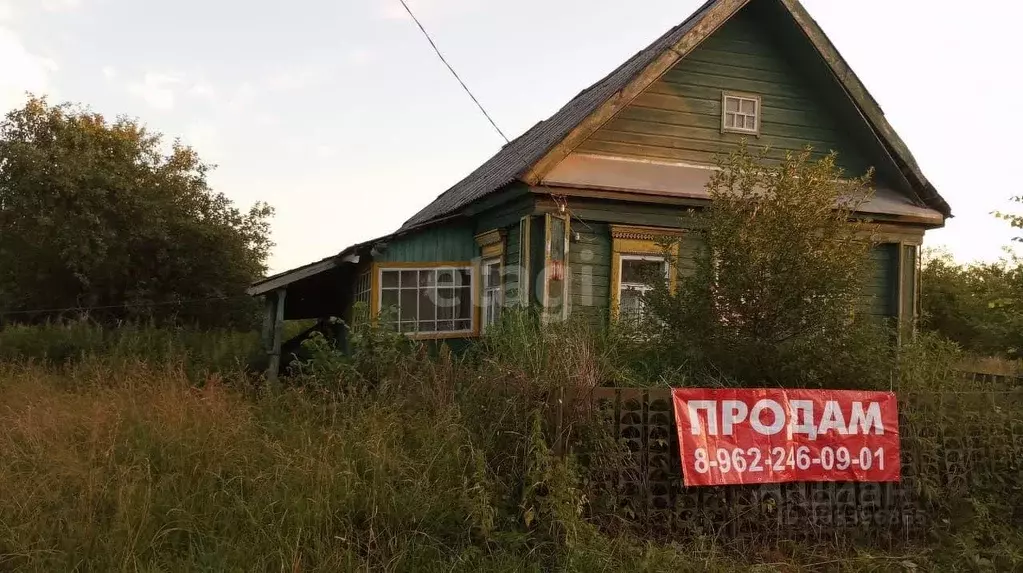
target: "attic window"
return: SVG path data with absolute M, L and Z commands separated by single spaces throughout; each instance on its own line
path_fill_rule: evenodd
M 755 95 L 722 93 L 722 131 L 759 135 L 760 123 L 760 97 Z

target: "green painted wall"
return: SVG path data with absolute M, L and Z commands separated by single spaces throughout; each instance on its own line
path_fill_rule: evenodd
M 871 253 L 871 262 L 867 277 L 865 277 L 864 291 L 857 312 L 862 312 L 878 318 L 889 318 L 898 316 L 899 244 L 886 243 L 875 246 Z
M 479 249 L 475 242 L 473 229 L 467 225 L 435 227 L 390 241 L 384 253 L 375 258 L 375 262 L 428 262 L 451 261 L 468 261 L 478 256 Z
M 531 193 L 526 196 L 515 195 L 519 190 L 515 189 L 499 192 L 510 200 L 493 206 L 472 216 L 473 224 L 477 234 L 494 229 L 505 228 L 518 223 L 522 216 L 532 213 L 535 207 L 535 198 Z
M 572 315 L 577 313 L 603 315 L 609 306 L 611 287 L 612 242 L 609 225 L 601 222 L 573 220 L 572 230 L 579 236 L 571 242 L 570 260 Z M 899 244 L 882 244 L 873 249 L 864 291 L 856 310 L 881 319 L 896 317 L 898 313 Z M 702 241 L 698 235 L 693 234 L 684 237 L 680 249 L 681 272 L 687 276 L 694 272 L 698 257 L 703 255 Z M 908 309 L 915 303 L 915 285 L 912 271 L 906 271 L 904 291 L 902 295 Z
M 799 151 L 809 144 L 822 153 L 838 150 L 841 164 L 855 174 L 863 173 L 873 162 L 867 159 L 860 144 L 853 140 L 837 106 L 850 104 L 831 98 L 818 84 L 825 81 L 806 71 L 806 67 L 793 64 L 792 49 L 783 48 L 776 28 L 764 21 L 754 2 L 734 17 L 577 149 L 582 152 L 620 156 L 677 160 L 712 165 L 717 154 L 731 152 L 743 137 L 747 137 L 752 145 L 772 148 L 771 158 L 782 158 L 787 151 Z M 760 137 L 721 132 L 722 90 L 758 94 L 763 101 Z

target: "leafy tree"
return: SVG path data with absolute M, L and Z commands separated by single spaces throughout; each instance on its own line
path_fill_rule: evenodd
M 203 162 L 194 150 L 176 141 L 165 154 L 162 138 L 132 119 L 120 118 L 110 124 L 101 115 L 71 104 L 51 105 L 44 98 L 30 97 L 24 107 L 9 112 L 0 124 L 0 313 L 7 312 L 6 319 L 31 321 L 52 318 L 54 313 L 22 313 L 29 310 L 98 307 L 117 307 L 90 311 L 91 316 L 107 321 L 142 318 L 213 325 L 241 325 L 252 320 L 253 303 L 243 295 L 246 286 L 265 273 L 270 246 L 268 220 L 273 210 L 262 202 L 243 213 L 230 200 L 210 189 L 206 178 L 211 166 Z M 223 299 L 194 304 L 195 299 Z
M 1004 258 L 996 262 L 958 264 L 948 252 L 928 252 L 921 274 L 921 289 L 922 327 L 935 332 L 957 343 L 965 350 L 977 354 L 1018 358 L 1023 348 L 1023 315 L 1020 303 L 1023 298 L 1023 263 L 1014 257 Z
M 1008 222 L 1012 228 L 1023 230 L 1023 215 L 1012 213 L 1010 213 L 999 211 L 992 213 L 998 218 Z M 1023 204 L 1023 196 L 1013 196 L 1010 200 L 1015 203 L 1019 204 Z M 1023 237 L 1015 237 L 1011 240 L 1015 242 L 1023 242 Z
M 862 295 L 862 280 L 870 263 L 872 227 L 869 222 L 856 220 L 856 210 L 871 195 L 868 175 L 852 179 L 844 178 L 833 154 L 814 160 L 809 149 L 772 163 L 744 147 L 724 160 L 708 185 L 711 202 L 702 212 L 696 213 L 693 227 L 700 227 L 695 267 L 683 257 L 675 263 L 680 275 L 675 293 L 664 284 L 647 297 L 648 312 L 666 345 L 683 351 L 688 361 L 746 383 L 860 385 L 868 382 L 862 379 L 839 380 L 837 371 L 852 376 L 859 363 L 883 359 L 885 345 L 875 326 L 854 324 L 854 310 Z

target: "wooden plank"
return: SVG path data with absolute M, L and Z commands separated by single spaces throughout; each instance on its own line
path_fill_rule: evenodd
M 634 105 L 641 105 L 645 107 L 662 107 L 666 109 L 677 109 L 681 111 L 698 111 L 711 115 L 719 115 L 722 88 L 718 87 L 682 82 L 658 82 L 652 86 L 641 96 L 635 100 Z M 785 110 L 807 113 L 814 113 L 812 102 L 799 98 L 787 96 L 767 95 L 761 97 L 764 106 L 772 109 Z M 659 98 L 661 105 L 651 105 L 647 103 L 651 98 L 643 97 L 648 94 L 664 95 L 682 99 L 669 99 Z M 693 106 L 693 110 L 689 109 L 688 105 Z
M 337 267 L 340 262 L 337 258 L 331 258 L 283 273 L 265 281 L 255 284 L 247 290 L 247 294 L 254 296 L 262 295 L 298 281 Z M 349 257 L 349 262 L 358 262 L 358 256 Z
M 629 120 L 655 122 L 660 124 L 698 127 L 720 131 L 721 127 L 720 115 L 714 111 L 705 111 L 718 109 L 721 101 L 687 100 L 691 111 L 680 111 L 644 105 L 635 105 L 625 110 L 614 120 L 607 125 L 622 120 Z M 763 120 L 762 132 L 780 137 L 826 142 L 835 147 L 840 137 L 836 130 L 818 124 L 810 125 L 796 123 L 804 119 L 797 115 L 787 116 L 775 114 Z M 672 96 L 658 96 L 679 99 Z M 783 119 L 786 123 L 780 123 Z
M 476 256 L 477 249 L 472 228 L 462 224 L 448 224 L 415 232 L 389 242 L 385 251 L 374 259 L 378 262 L 430 262 L 450 260 L 467 261 Z
M 616 119 L 598 133 L 645 135 L 658 138 L 661 146 L 667 146 L 662 143 L 672 140 L 684 140 L 705 143 L 723 143 L 734 148 L 736 134 L 721 132 L 720 127 L 713 129 L 673 125 L 646 121 Z M 756 146 L 768 146 L 775 149 L 799 152 L 809 145 L 815 150 L 825 153 L 839 147 L 833 142 L 782 137 L 765 134 L 754 139 Z
M 672 84 L 665 82 L 654 87 L 636 101 L 636 105 L 649 108 L 677 111 L 687 113 L 696 113 L 716 117 L 720 127 L 720 105 L 723 88 L 703 86 L 692 84 Z M 761 94 L 762 106 L 768 121 L 806 127 L 816 127 L 836 133 L 839 129 L 835 120 L 809 103 L 803 107 L 796 99 Z
M 745 43 L 756 51 L 748 52 L 739 52 L 708 40 L 708 42 L 701 46 L 686 58 L 684 62 L 687 66 L 693 64 L 725 66 L 753 70 L 762 70 L 778 74 L 790 74 L 792 69 L 784 60 L 780 60 L 776 52 L 764 53 L 764 40 L 759 41 L 751 40 Z M 782 82 L 789 82 L 789 79 L 783 79 Z

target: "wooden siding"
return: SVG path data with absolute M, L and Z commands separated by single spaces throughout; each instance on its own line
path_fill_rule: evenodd
M 851 173 L 862 174 L 870 164 L 858 143 L 851 138 L 834 101 L 826 97 L 816 82 L 820 81 L 793 64 L 787 50 L 781 47 L 770 27 L 758 20 L 758 15 L 750 6 L 738 14 L 581 145 L 577 151 L 605 155 L 673 160 L 712 165 L 717 155 L 730 152 L 744 136 L 754 145 L 771 147 L 770 157 L 779 159 L 788 151 L 800 151 L 806 144 L 823 154 L 835 149 L 840 155 L 840 163 Z M 750 93 L 762 97 L 760 137 L 721 131 L 722 91 Z
M 513 191 L 517 193 L 517 189 L 505 192 L 510 199 L 490 207 L 472 216 L 476 233 L 480 233 L 497 228 L 505 228 L 518 222 L 522 216 L 532 213 L 535 205 L 535 198 L 532 194 L 525 196 L 510 195 Z
M 898 293 L 899 279 L 899 244 L 886 243 L 875 246 L 871 253 L 871 263 L 865 280 L 863 293 L 857 311 L 862 312 L 880 319 L 897 317 L 899 301 Z
M 479 255 L 479 249 L 474 239 L 473 229 L 467 225 L 436 227 L 395 239 L 389 242 L 385 251 L 373 260 L 377 262 L 415 262 L 470 261 Z
M 578 239 L 573 239 L 570 251 L 570 273 L 572 278 L 571 311 L 573 316 L 577 316 L 581 313 L 585 318 L 607 316 L 612 290 L 617 286 L 612 284 L 613 244 L 609 225 L 602 222 L 589 221 L 574 219 L 572 223 L 572 232 L 578 234 Z M 680 273 L 687 276 L 694 272 L 697 258 L 702 254 L 702 239 L 693 233 L 683 237 L 680 247 Z M 680 227 L 665 227 L 674 230 Z

